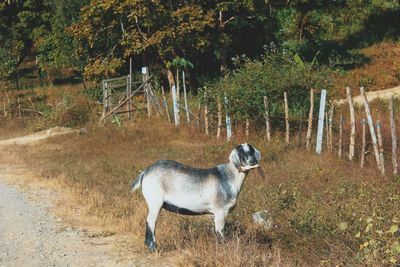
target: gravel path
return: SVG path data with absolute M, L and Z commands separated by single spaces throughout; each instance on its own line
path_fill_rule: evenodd
M 105 266 L 109 267 L 116 266 L 126 266 L 129 264 L 116 263 L 109 254 L 110 248 L 107 244 L 107 238 L 90 238 L 82 231 L 63 226 L 47 211 L 51 204 L 37 203 L 28 200 L 26 194 L 3 182 L 5 178 L 0 176 L 0 267 L 23 266 L 41 267 L 56 266 Z

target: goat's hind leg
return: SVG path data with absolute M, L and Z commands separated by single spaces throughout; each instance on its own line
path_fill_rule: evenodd
M 156 224 L 162 205 L 162 201 L 153 201 L 150 203 L 148 203 L 148 207 L 149 211 L 146 222 L 146 223 L 145 244 L 148 246 L 149 250 L 153 252 L 157 250 L 155 235 L 155 230 Z

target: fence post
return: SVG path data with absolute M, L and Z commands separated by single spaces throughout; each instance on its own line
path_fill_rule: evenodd
M 347 98 L 349 105 L 350 114 L 351 124 L 350 140 L 349 149 L 349 160 L 352 161 L 354 157 L 355 143 L 355 117 L 354 104 L 352 99 L 350 87 L 346 87 L 346 92 Z
M 365 159 L 366 140 L 366 121 L 364 118 L 362 121 L 362 141 L 361 154 L 360 167 L 362 168 L 364 167 Z
M 381 171 L 382 175 L 385 175 L 384 155 L 383 140 L 382 141 L 381 125 L 379 120 L 378 119 L 376 123 L 377 133 L 379 149 L 379 156 L 381 167 Z
M 322 90 L 321 93 L 320 100 L 320 104 L 318 120 L 317 138 L 316 145 L 316 152 L 317 154 L 321 154 L 322 149 L 322 145 L 323 135 L 325 107 L 326 101 L 326 90 Z
M 218 94 L 217 101 L 217 113 L 218 117 L 217 134 L 217 138 L 220 138 L 222 125 L 222 108 L 220 96 Z
M 329 121 L 328 119 L 329 127 L 329 149 L 332 150 L 333 150 L 333 119 L 334 109 L 334 105 L 332 102 L 332 105 L 329 111 Z
M 297 148 L 300 148 L 301 144 L 301 141 L 303 129 L 303 123 L 304 117 L 303 119 L 304 114 L 304 110 L 302 107 L 301 111 L 301 115 L 299 128 L 298 135 L 298 143 Z
M 162 85 L 161 87 L 163 99 L 164 108 L 165 108 L 168 121 L 169 122 L 171 122 L 171 120 L 169 112 L 168 103 L 166 99 L 164 88 Z
M 381 166 L 379 156 L 379 152 L 378 148 L 377 139 L 375 132 L 374 126 L 370 109 L 368 101 L 366 96 L 364 87 L 360 87 L 360 92 L 362 97 L 365 110 L 370 131 L 370 135 L 372 140 L 374 151 L 376 161 L 378 169 L 380 169 L 381 171 Z
M 177 65 L 176 69 L 177 67 L 176 72 L 176 93 L 178 104 L 180 101 L 180 87 L 179 72 L 179 68 Z
M 398 174 L 398 170 L 397 151 L 397 142 L 396 129 L 394 116 L 393 99 L 393 94 L 390 98 L 389 103 L 390 123 L 391 130 L 392 146 L 392 157 L 393 171 L 393 175 L 397 175 Z
M 107 110 L 107 93 L 106 86 L 104 81 L 103 79 L 101 84 L 102 84 L 103 100 L 103 117 L 106 114 Z
M 326 146 L 327 150 L 330 150 L 329 144 L 330 142 L 329 129 L 329 125 L 328 112 L 325 112 L 325 124 L 326 140 Z
M 226 113 L 226 123 L 227 137 L 227 141 L 230 141 L 232 134 L 231 124 L 231 120 L 228 110 Z M 225 94 L 224 98 L 225 108 L 228 109 L 228 106 L 229 104 L 227 96 Z
M 343 133 L 343 114 L 340 115 L 339 128 L 339 134 L 338 151 L 338 156 L 341 160 L 342 156 L 342 149 Z
M 18 110 L 19 118 L 22 118 L 21 105 L 20 99 L 21 98 L 17 97 Z
M 266 132 L 267 142 L 269 145 L 271 137 L 270 130 L 269 112 L 269 108 L 268 97 L 266 96 L 264 96 L 264 102 L 265 112 L 266 128 Z
M 130 75 L 128 75 L 126 79 L 127 86 L 126 87 L 126 94 L 128 99 L 127 104 L 127 115 L 129 120 L 131 120 L 132 116 L 131 118 L 131 98 L 130 81 Z
M 132 118 L 132 95 L 131 97 L 132 89 L 132 58 L 130 58 L 129 63 L 129 71 L 128 82 L 128 86 L 127 91 L 128 89 L 128 95 L 129 99 L 128 104 L 129 120 L 133 119 Z
M 2 96 L 3 102 L 3 111 L 4 113 L 3 112 L 4 119 L 7 118 L 7 114 L 6 105 L 5 93 L 4 92 Z
M 151 110 L 150 97 L 149 93 L 148 84 L 145 84 L 144 87 L 144 91 L 146 96 L 147 106 L 147 110 L 148 116 L 150 119 L 151 115 Z M 144 66 L 146 67 L 142 67 L 143 82 L 147 80 L 148 80 L 148 67 Z
M 289 122 L 288 105 L 287 92 L 284 92 L 284 101 L 285 113 L 286 131 L 285 140 L 286 144 L 289 144 L 290 142 L 290 127 Z
M 196 125 L 197 128 L 201 130 L 201 114 L 202 108 L 201 109 L 202 105 L 202 104 L 200 101 L 198 104 L 198 111 L 197 116 L 198 114 L 198 119 Z
M 175 126 L 178 126 L 180 123 L 179 112 L 179 108 L 176 93 L 176 88 L 174 84 L 172 87 L 172 98 L 173 102 L 174 118 Z
M 208 112 L 207 99 L 207 95 L 205 91 L 204 95 L 205 103 L 204 108 L 204 112 L 205 128 L 205 132 L 207 136 L 209 133 L 209 129 Z
M 249 134 L 250 122 L 248 117 L 246 117 L 245 120 L 245 135 L 247 139 L 249 136 Z
M 308 125 L 306 139 L 306 148 L 309 149 L 310 147 L 311 138 L 312 132 L 313 116 L 314 104 L 314 90 L 312 89 L 310 89 L 310 108 L 308 121 Z
M 190 119 L 188 105 L 187 98 L 186 83 L 185 76 L 185 72 L 183 69 L 182 71 L 183 88 L 184 92 L 184 98 L 186 114 L 187 123 L 190 124 Z

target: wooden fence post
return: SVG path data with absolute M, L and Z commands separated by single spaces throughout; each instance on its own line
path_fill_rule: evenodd
M 332 150 L 333 150 L 333 121 L 334 107 L 334 103 L 332 103 L 332 105 L 329 111 L 329 121 L 328 119 L 329 127 L 329 149 Z
M 384 155 L 383 140 L 382 141 L 381 125 L 379 120 L 378 119 L 376 123 L 377 133 L 379 149 L 379 156 L 381 167 L 381 171 L 382 175 L 385 175 Z
M 168 103 L 166 99 L 164 88 L 162 85 L 161 87 L 163 99 L 163 103 L 166 113 L 168 121 L 169 122 L 171 122 L 171 120 L 169 112 Z
M 127 95 L 128 98 L 129 96 L 128 107 L 128 115 L 130 121 L 132 118 L 132 95 L 131 97 L 132 89 L 132 58 L 130 58 L 129 63 L 129 74 L 127 82 L 128 82 Z
M 198 119 L 196 125 L 197 128 L 201 130 L 201 114 L 202 108 L 201 109 L 202 105 L 202 104 L 203 103 L 199 102 L 198 107 L 198 111 L 197 116 L 198 114 Z
M 393 171 L 393 175 L 397 175 L 398 174 L 398 170 L 397 151 L 397 142 L 396 129 L 394 115 L 393 94 L 390 98 L 389 103 L 390 123 L 391 130 L 392 146 L 392 159 Z
M 343 134 L 343 114 L 340 115 L 339 128 L 339 134 L 338 151 L 338 156 L 341 160 L 342 156 L 342 150 Z
M 298 133 L 298 143 L 297 148 L 300 148 L 301 144 L 301 140 L 303 129 L 303 123 L 304 117 L 303 119 L 304 114 L 304 110 L 302 107 L 301 111 L 301 115 L 299 128 Z
M 227 141 L 230 141 L 232 134 L 231 120 L 229 112 L 227 111 L 225 115 L 226 115 L 226 125 L 227 137 Z M 229 104 L 227 96 L 225 94 L 224 99 L 225 108 L 228 109 L 228 106 Z
M 129 74 L 126 79 L 127 86 L 126 87 L 126 94 L 128 99 L 129 99 L 127 103 L 127 116 L 130 121 L 132 119 L 131 112 L 131 79 Z
M 176 72 L 176 91 L 177 101 L 180 102 L 180 86 L 179 71 L 179 67 L 177 67 Z
M 349 160 L 352 161 L 354 157 L 355 143 L 355 116 L 354 105 L 353 100 L 351 95 L 351 91 L 349 87 L 346 87 L 346 92 L 347 98 L 349 105 L 350 114 L 351 126 L 350 138 L 349 151 Z
M 330 150 L 329 143 L 330 145 L 329 127 L 329 123 L 328 112 L 325 112 L 325 124 L 326 140 L 326 146 L 327 150 Z
M 4 119 L 7 118 L 7 114 L 6 105 L 5 93 L 4 92 L 2 96 L 3 102 L 3 111 L 4 113 L 3 112 Z
M 371 113 L 368 101 L 366 96 L 364 87 L 360 87 L 360 92 L 362 97 L 365 110 L 370 131 L 370 135 L 372 140 L 374 151 L 374 153 L 378 169 L 382 170 L 381 169 L 381 165 L 380 162 L 378 146 L 377 142 L 377 138 L 375 132 L 374 124 L 373 122 Z
M 311 138 L 312 132 L 313 116 L 314 104 L 314 90 L 312 89 L 310 89 L 310 108 L 308 121 L 308 125 L 306 139 L 306 148 L 309 149 L 310 147 Z
M 321 154 L 322 148 L 323 135 L 324 125 L 325 103 L 326 105 L 326 90 L 322 90 L 321 92 L 320 103 L 319 113 L 318 120 L 317 138 L 316 145 L 316 152 L 317 154 Z
M 289 122 L 288 105 L 287 92 L 284 92 L 284 103 L 285 113 L 286 131 L 285 140 L 286 144 L 289 144 L 290 142 L 290 129 Z
M 150 119 L 151 115 L 151 107 L 150 98 L 149 85 L 147 84 L 144 85 L 144 91 L 146 96 L 147 106 L 147 110 L 148 116 Z M 148 80 L 149 76 L 148 71 L 148 67 L 142 67 L 142 69 L 143 81 L 144 81 Z
M 217 101 L 217 113 L 218 117 L 217 134 L 217 138 L 220 138 L 222 125 L 222 108 L 220 96 L 218 94 Z
M 249 136 L 249 134 L 250 122 L 248 117 L 246 117 L 245 120 L 245 135 L 247 139 Z
M 186 84 L 185 75 L 185 71 L 182 71 L 183 88 L 184 92 L 184 102 L 185 106 L 186 114 L 187 123 L 190 124 L 190 118 L 188 106 L 187 97 Z
M 177 98 L 176 92 L 176 88 L 174 84 L 172 87 L 172 98 L 173 102 L 174 118 L 175 126 L 178 126 L 180 124 L 179 109 Z
M 267 142 L 269 145 L 271 137 L 270 129 L 269 112 L 269 108 L 268 97 L 266 96 L 264 96 L 264 100 L 265 114 L 266 128 L 266 132 Z
M 19 118 L 22 118 L 21 105 L 20 99 L 21 98 L 17 97 L 18 109 Z
M 108 109 L 108 105 L 107 98 L 108 98 L 107 93 L 106 84 L 103 79 L 101 85 L 102 86 L 103 98 L 103 116 L 107 113 Z
M 207 100 L 207 96 L 206 91 L 204 95 L 205 103 L 204 108 L 204 112 L 205 128 L 205 132 L 207 136 L 209 133 L 209 129 L 208 112 Z
M 365 159 L 366 141 L 366 121 L 364 118 L 362 121 L 362 141 L 361 154 L 360 167 L 363 168 L 365 163 Z

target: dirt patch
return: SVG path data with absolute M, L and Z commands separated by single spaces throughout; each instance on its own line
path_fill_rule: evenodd
M 78 132 L 78 130 L 62 127 L 55 127 L 47 130 L 42 131 L 33 134 L 6 140 L 0 141 L 0 145 L 25 145 L 34 144 L 45 139 L 56 136 L 61 135 L 69 134 Z
M 396 87 L 383 90 L 366 92 L 366 96 L 368 101 L 371 102 L 377 99 L 386 100 L 387 100 L 391 97 L 400 98 L 400 85 Z M 359 95 L 352 98 L 355 105 L 362 105 L 363 103 L 363 99 L 361 95 Z M 347 99 L 341 99 L 334 102 L 337 105 L 341 105 L 346 104 L 348 103 Z

